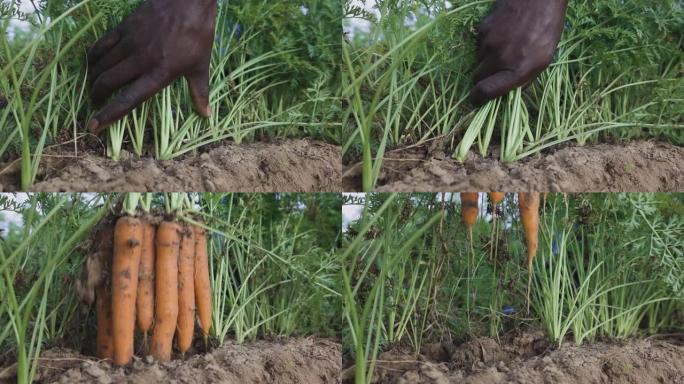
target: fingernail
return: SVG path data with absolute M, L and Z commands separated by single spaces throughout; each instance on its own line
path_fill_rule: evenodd
M 92 133 L 97 133 L 97 132 L 99 129 L 99 122 L 95 119 L 91 119 L 88 124 L 87 129 Z

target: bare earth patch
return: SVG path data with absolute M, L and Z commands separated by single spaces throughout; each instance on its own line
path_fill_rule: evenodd
M 55 192 L 67 191 L 72 192 L 171 192 L 182 191 L 205 192 L 223 191 L 250 192 L 340 192 L 341 168 L 341 151 L 339 146 L 312 140 L 279 140 L 272 142 L 258 142 L 240 145 L 226 143 L 196 155 L 190 155 L 170 161 L 159 161 L 149 158 L 136 158 L 130 155 L 119 162 L 114 162 L 98 154 L 87 154 L 74 159 L 52 153 L 47 153 L 41 167 L 39 181 L 34 187 L 34 191 Z M 17 189 L 18 180 L 18 169 L 0 176 L 0 191 Z
M 633 141 L 624 143 L 588 145 L 584 147 L 570 146 L 510 164 L 501 163 L 497 158 L 483 158 L 473 154 L 461 165 L 442 150 L 424 147 L 390 152 L 385 157 L 377 190 L 387 192 L 497 191 L 584 192 L 667 192 L 684 190 L 684 147 L 656 141 Z M 361 189 L 360 166 L 346 168 L 343 178 L 344 190 L 356 191 Z
M 557 351 L 546 347 L 541 332 L 505 339 L 500 343 L 490 338 L 478 338 L 457 346 L 443 344 L 427 346 L 419 357 L 397 351 L 384 352 L 379 358 L 377 373 L 373 382 L 384 384 L 448 384 L 457 383 L 480 384 L 538 384 L 553 383 L 562 384 L 637 383 L 641 384 L 684 383 L 684 340 L 636 340 L 617 343 L 602 342 L 578 347 L 570 342 Z M 345 383 L 350 382 L 349 375 L 345 375 Z
M 136 357 L 131 366 L 123 368 L 114 368 L 108 363 L 84 356 L 71 350 L 55 348 L 42 353 L 37 382 L 44 383 L 67 383 L 71 384 L 88 383 L 108 384 L 113 383 L 145 384 L 156 383 L 215 383 L 238 384 L 246 383 L 261 384 L 338 384 L 341 367 L 341 344 L 329 340 L 312 338 L 275 341 L 259 341 L 240 345 L 228 343 L 206 354 L 195 355 L 184 360 L 176 360 L 166 363 L 155 362 L 148 358 L 141 359 Z

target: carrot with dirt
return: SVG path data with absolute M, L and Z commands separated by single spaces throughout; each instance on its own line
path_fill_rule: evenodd
M 155 298 L 155 323 L 151 343 L 151 355 L 159 361 L 170 361 L 171 357 L 173 339 L 176 328 L 178 316 L 178 264 L 180 248 L 180 225 L 174 222 L 164 221 L 159 225 L 156 235 Z
M 527 308 L 529 313 L 532 272 L 533 262 L 537 252 L 539 231 L 539 219 L 540 195 L 537 191 L 530 193 L 519 193 L 519 211 L 524 232 L 527 249 L 528 286 L 527 287 Z
M 206 233 L 204 229 L 198 226 L 193 226 L 193 230 L 196 241 L 195 256 L 195 277 L 194 282 L 196 307 L 203 335 L 205 346 L 208 346 L 208 338 L 212 320 L 212 312 L 211 291 L 209 269 L 208 259 L 207 240 Z
M 114 364 L 118 366 L 129 364 L 132 358 L 134 345 L 135 313 L 139 268 L 141 253 L 141 247 L 143 236 L 143 227 L 140 219 L 130 216 L 123 216 L 117 220 L 114 232 L 114 254 L 112 262 L 112 321 L 114 352 Z
M 148 349 L 148 334 L 152 326 L 154 318 L 154 295 L 155 256 L 155 240 L 156 228 L 154 223 L 148 218 L 142 220 L 143 230 L 143 240 L 141 250 L 141 254 L 139 271 L 138 294 L 136 302 L 136 324 L 139 331 L 143 332 L 143 347 L 146 352 Z
M 96 288 L 96 302 L 97 322 L 96 353 L 99 358 L 105 360 L 112 360 L 114 356 L 113 334 L 112 323 L 112 311 L 111 292 L 109 288 L 105 283 Z
M 195 318 L 195 290 L 194 281 L 196 244 L 195 237 L 192 230 L 186 223 L 182 228 L 180 248 L 180 254 L 178 270 L 178 295 L 179 299 L 178 304 L 177 341 L 178 348 L 184 357 L 186 352 L 191 347 L 194 330 Z
M 111 274 L 111 265 L 113 254 L 113 233 L 111 226 L 107 225 L 99 230 L 96 235 L 98 251 L 94 255 L 90 255 L 86 263 L 83 280 L 77 283 L 79 294 L 86 304 L 92 304 L 92 298 L 95 298 L 97 323 L 96 348 L 96 355 L 101 359 L 112 360 L 114 355 L 112 319 L 111 284 L 109 277 Z

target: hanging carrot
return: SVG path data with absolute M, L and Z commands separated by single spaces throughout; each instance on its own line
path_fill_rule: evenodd
M 476 223 L 479 212 L 479 208 L 478 201 L 479 195 L 476 191 L 475 193 L 464 192 L 460 194 L 461 198 L 462 210 L 462 217 L 464 223 L 468 229 L 469 233 L 472 238 L 472 229 Z
M 130 362 L 133 355 L 135 320 L 135 309 L 143 229 L 141 221 L 135 217 L 123 216 L 117 220 L 114 233 L 114 253 L 112 265 L 112 320 L 114 351 L 114 364 L 118 366 L 125 365 Z
M 505 197 L 505 193 L 503 192 L 489 192 L 489 197 L 493 207 L 494 209 Z
M 179 295 L 178 310 L 177 333 L 177 344 L 180 351 L 184 356 L 186 351 L 191 347 L 193 337 L 195 318 L 195 296 L 194 277 L 196 244 L 193 232 L 187 225 L 183 225 L 180 247 L 180 254 L 178 272 L 178 287 Z
M 146 351 L 148 347 L 148 333 L 151 329 L 154 317 L 154 289 L 155 259 L 155 246 L 154 248 L 156 229 L 155 225 L 149 218 L 142 220 L 143 228 L 143 238 L 139 271 L 138 295 L 136 302 L 136 309 L 137 327 L 144 335 L 143 345 Z
M 494 234 L 496 233 L 497 229 L 496 225 L 497 221 L 497 208 L 498 204 L 502 202 L 505 197 L 505 192 L 490 192 L 489 196 L 492 206 L 492 231 L 490 241 L 492 251 L 491 260 L 494 260 L 495 256 L 497 253 L 497 248 L 498 244 L 495 243 Z
M 155 322 L 151 342 L 151 355 L 161 361 L 169 361 L 171 357 L 173 339 L 176 328 L 178 315 L 178 266 L 181 228 L 177 223 L 165 221 L 159 225 L 156 235 L 155 298 Z
M 195 256 L 195 298 L 199 320 L 206 347 L 208 344 L 208 337 L 211 326 L 212 309 L 210 280 L 208 260 L 207 241 L 206 234 L 203 228 L 193 225 L 193 229 L 196 241 Z
M 473 240 L 473 228 L 477 221 L 479 213 L 479 193 L 462 192 L 460 195 L 462 207 L 462 219 L 468 230 L 468 236 L 470 244 L 470 251 L 468 259 L 468 275 L 466 281 L 466 309 L 468 324 L 470 323 L 471 303 L 472 296 L 470 283 L 475 271 L 475 254 Z
M 527 293 L 527 304 L 529 312 L 529 300 L 531 285 L 533 262 L 537 252 L 539 231 L 539 219 L 540 195 L 537 191 L 530 193 L 519 193 L 519 210 L 527 247 L 528 286 Z

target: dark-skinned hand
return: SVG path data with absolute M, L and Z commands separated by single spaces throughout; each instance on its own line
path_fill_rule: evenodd
M 491 100 L 505 95 L 512 90 L 530 83 L 550 65 L 561 37 L 565 22 L 568 0 L 497 0 L 490 15 L 484 19 L 479 29 L 479 37 L 478 66 L 475 73 L 475 86 L 471 92 L 470 99 L 475 106 L 480 106 Z
M 187 79 L 195 110 L 204 117 L 209 117 L 211 113 L 209 105 L 209 69 L 215 30 L 217 7 L 217 0 L 146 0 L 115 29 L 99 40 L 88 52 L 89 77 L 91 82 L 91 98 L 96 105 L 103 105 L 116 90 L 124 89 L 104 105 L 88 123 L 88 129 L 96 135 L 183 75 Z

